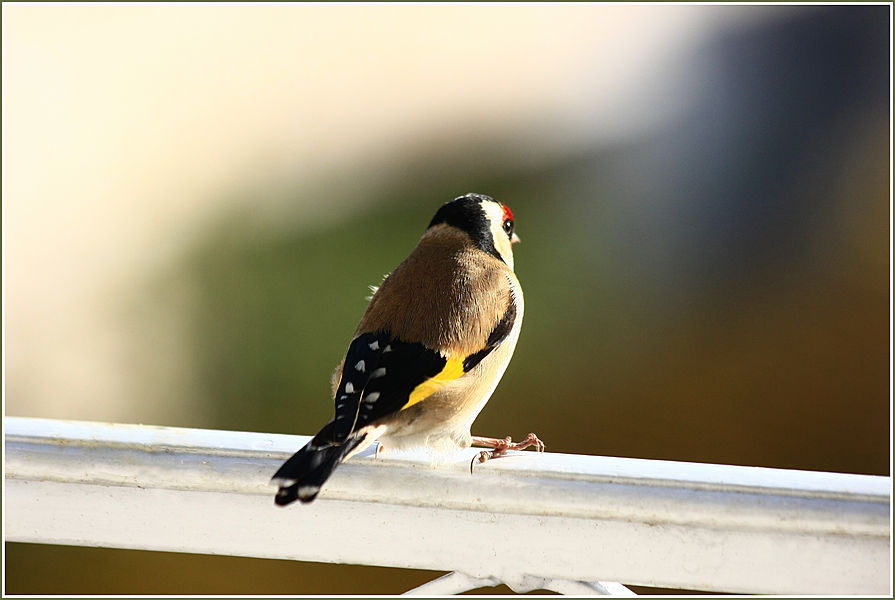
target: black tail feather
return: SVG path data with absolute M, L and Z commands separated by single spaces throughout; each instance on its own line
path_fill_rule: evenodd
M 325 440 L 329 437 L 326 433 L 332 424 L 328 424 L 318 435 L 286 461 L 278 470 L 272 479 L 284 482 L 292 482 L 288 485 L 281 485 L 275 497 L 275 504 L 285 506 L 297 500 L 307 503 L 315 499 L 323 484 L 348 454 L 364 440 L 365 435 L 351 436 L 340 444 Z

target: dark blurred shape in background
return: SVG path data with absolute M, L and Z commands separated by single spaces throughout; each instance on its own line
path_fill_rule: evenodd
M 473 432 L 497 436 L 539 433 L 550 451 L 875 474 L 890 473 L 889 314 L 890 152 L 889 6 L 767 9 L 747 25 L 719 27 L 707 40 L 668 61 L 670 71 L 645 87 L 639 105 L 672 111 L 649 127 L 609 140 L 595 135 L 606 113 L 579 111 L 576 144 L 562 144 L 549 119 L 529 123 L 526 131 L 494 130 L 474 122 L 418 133 L 396 153 L 387 150 L 273 187 L 250 181 L 230 192 L 238 208 L 212 218 L 176 259 L 144 276 L 117 314 L 138 333 L 128 346 L 129 378 L 139 386 L 132 421 L 142 421 L 170 402 L 170 425 L 311 434 L 330 417 L 329 375 L 341 358 L 366 304 L 367 286 L 378 283 L 411 249 L 439 204 L 468 191 L 487 193 L 512 206 L 523 243 L 516 247 L 517 272 L 526 294 L 525 324 L 514 360 Z M 338 589 L 328 575 L 335 567 L 282 562 L 260 581 L 234 571 L 232 587 L 206 582 L 228 577 L 222 570 L 193 568 L 208 557 L 183 557 L 184 578 L 103 577 L 87 568 L 47 576 L 49 548 L 7 544 L 8 593 L 175 593 L 213 589 L 218 593 L 393 593 L 423 582 L 430 574 L 389 572 L 376 591 L 359 568 L 341 567 Z M 71 564 L 91 560 L 91 550 L 66 549 Z M 9 396 L 10 414 L 35 414 Z M 322 217 L 326 205 L 351 207 Z M 175 339 L 177 353 L 164 354 Z

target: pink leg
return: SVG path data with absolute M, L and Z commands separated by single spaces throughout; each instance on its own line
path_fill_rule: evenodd
M 529 433 L 527 437 L 520 442 L 512 442 L 511 436 L 502 439 L 472 436 L 472 445 L 489 448 L 493 450 L 484 450 L 474 457 L 470 465 L 470 471 L 472 472 L 475 462 L 483 463 L 490 459 L 504 455 L 509 450 L 522 450 L 529 447 L 534 446 L 539 453 L 545 450 L 545 444 L 533 433 Z

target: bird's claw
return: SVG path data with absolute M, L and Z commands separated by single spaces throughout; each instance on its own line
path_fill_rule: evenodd
M 473 438 L 475 444 L 489 446 L 493 449 L 487 450 L 483 450 L 474 456 L 470 464 L 470 472 L 472 473 L 476 462 L 483 463 L 490 459 L 499 457 L 506 454 L 507 450 L 522 450 L 534 446 L 537 452 L 541 452 L 545 451 L 545 444 L 533 433 L 529 433 L 526 438 L 519 442 L 513 442 L 510 436 L 502 439 L 484 438 Z

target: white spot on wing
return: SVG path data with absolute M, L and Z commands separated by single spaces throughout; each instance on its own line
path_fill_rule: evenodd
M 378 340 L 374 340 L 373 342 L 369 344 L 369 348 L 374 351 L 378 351 L 379 349 L 379 345 Z
M 320 491 L 320 487 L 315 485 L 307 485 L 299 487 L 298 492 L 298 497 L 301 499 L 308 498 L 316 494 Z
M 354 387 L 352 383 L 350 382 L 346 382 L 345 387 L 345 392 L 349 394 L 353 393 L 354 391 Z
M 392 351 L 392 347 L 389 345 L 388 345 L 383 349 L 383 353 L 390 352 Z
M 360 360 L 355 366 L 356 370 L 362 373 L 365 372 L 365 362 L 364 360 Z
M 384 367 L 380 367 L 373 371 L 370 376 L 371 379 L 376 378 L 383 377 L 386 373 L 386 368 Z
M 364 397 L 364 402 L 371 404 L 376 402 L 380 396 L 380 392 L 371 392 Z

